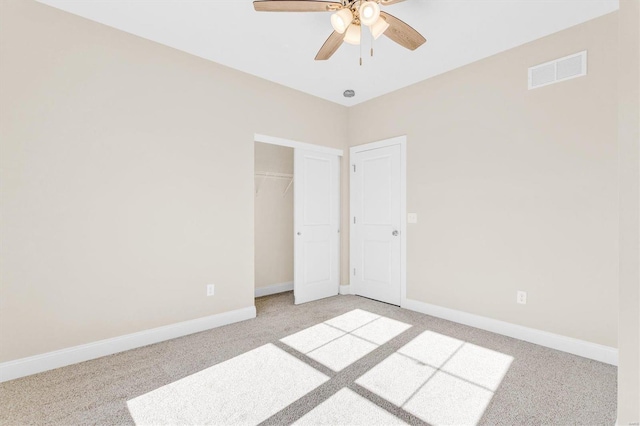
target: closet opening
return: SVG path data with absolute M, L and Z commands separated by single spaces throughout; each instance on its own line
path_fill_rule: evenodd
M 254 232 L 255 298 L 281 293 L 289 292 L 286 296 L 286 303 L 293 304 L 294 272 L 294 148 L 266 143 L 255 142 L 254 155 Z
M 339 293 L 340 258 L 340 161 L 343 151 L 333 148 L 256 134 L 254 141 L 254 232 L 255 298 L 294 291 L 282 296 L 282 302 L 300 304 L 334 296 Z

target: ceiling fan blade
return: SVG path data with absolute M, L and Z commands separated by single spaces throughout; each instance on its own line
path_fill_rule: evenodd
M 258 1 L 254 1 L 253 3 L 255 11 L 278 12 L 324 12 L 336 10 L 342 8 L 342 4 L 337 2 L 332 2 L 313 0 L 262 0 Z
M 406 0 L 381 0 L 381 5 L 386 6 L 386 5 L 390 5 L 398 3 L 405 1 Z
M 410 50 L 414 50 L 416 49 L 426 42 L 426 40 L 423 36 L 410 26 L 396 17 L 385 12 L 381 12 L 381 16 L 389 23 L 389 27 L 383 34 L 395 42 Z
M 330 58 L 338 49 L 342 44 L 344 35 L 334 31 L 325 42 L 317 54 L 314 60 L 326 60 Z

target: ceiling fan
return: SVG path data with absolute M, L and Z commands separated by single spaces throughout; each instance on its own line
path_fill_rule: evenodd
M 369 27 L 373 38 L 377 39 L 383 34 L 395 42 L 408 49 L 414 50 L 426 42 L 425 38 L 413 28 L 401 20 L 385 12 L 380 10 L 380 5 L 385 6 L 401 2 L 405 0 L 342 0 L 338 2 L 315 0 L 257 0 L 253 2 L 255 11 L 274 12 L 334 12 L 331 16 L 331 21 L 334 31 L 325 42 L 317 54 L 314 60 L 328 60 L 344 42 L 356 45 L 360 45 L 363 26 Z

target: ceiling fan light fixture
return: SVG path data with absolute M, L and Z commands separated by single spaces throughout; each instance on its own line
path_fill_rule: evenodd
M 359 10 L 359 15 L 361 23 L 365 25 L 370 26 L 376 23 L 380 15 L 380 8 L 376 1 L 365 1 L 361 3 Z
M 360 65 L 362 65 L 362 57 L 363 49 L 361 40 L 364 26 L 368 26 L 373 38 L 378 39 L 382 34 L 386 34 L 391 41 L 411 51 L 415 50 L 424 44 L 426 40 L 420 33 L 406 23 L 391 14 L 381 11 L 379 7 L 399 3 L 406 0 L 254 0 L 253 5 L 255 10 L 259 12 L 329 12 L 333 30 L 316 55 L 314 60 L 319 61 L 329 60 L 344 43 L 360 46 Z M 371 45 L 371 56 L 373 56 L 373 45 Z
M 349 26 L 346 32 L 343 40 L 347 43 L 354 45 L 359 45 L 361 38 L 361 26 L 354 24 Z
M 384 18 L 380 17 L 370 28 L 373 38 L 377 40 L 389 27 L 390 25 Z
M 353 20 L 353 15 L 350 9 L 345 8 L 338 11 L 331 15 L 331 23 L 335 31 L 341 34 L 345 32 Z

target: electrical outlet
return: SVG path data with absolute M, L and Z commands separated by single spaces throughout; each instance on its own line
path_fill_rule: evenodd
M 417 223 L 418 219 L 417 217 L 417 213 L 408 213 L 408 217 L 407 219 L 408 223 L 413 224 Z
M 215 291 L 214 284 L 208 284 L 206 287 L 206 295 L 209 296 L 213 296 Z
M 517 291 L 517 303 L 520 304 L 526 304 L 527 302 L 527 293 L 524 291 Z

